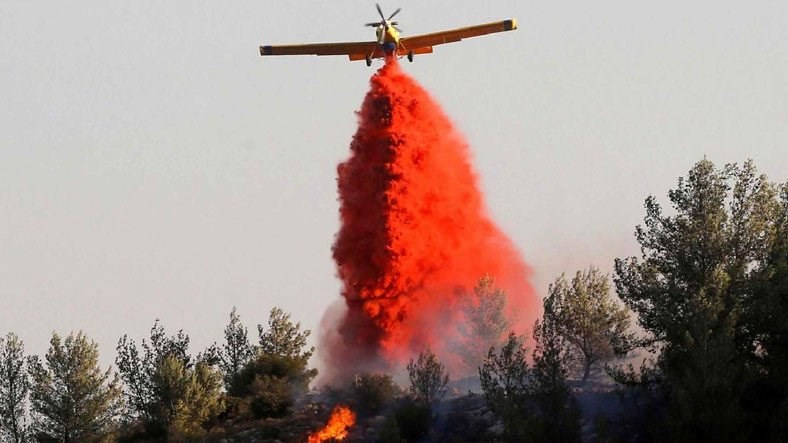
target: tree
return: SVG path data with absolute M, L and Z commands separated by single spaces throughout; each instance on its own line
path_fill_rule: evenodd
M 32 382 L 30 391 L 33 433 L 38 440 L 47 439 L 66 443 L 71 442 L 96 442 L 107 441 L 115 429 L 121 395 L 117 375 L 112 376 L 111 367 L 102 373 L 98 365 L 98 345 L 90 340 L 80 331 L 77 335 L 70 334 L 64 341 L 54 332 L 43 364 L 36 355 L 27 360 Z
M 215 345 L 210 347 L 206 353 L 208 356 L 207 360 L 214 362 L 218 365 L 223 375 L 225 385 L 228 392 L 236 390 L 234 386 L 242 369 L 254 357 L 254 349 L 250 344 L 248 338 L 248 329 L 241 323 L 235 307 L 233 307 L 230 316 L 230 321 L 224 330 L 225 342 L 220 348 Z
M 556 319 L 546 316 L 541 321 L 537 320 L 534 326 L 533 336 L 536 346 L 533 353 L 533 365 L 529 385 L 529 394 L 534 403 L 535 428 L 531 433 L 535 441 L 544 442 L 580 442 L 580 412 L 571 394 L 567 382 L 568 348 Z
M 30 381 L 26 368 L 23 342 L 13 333 L 8 333 L 4 338 L 0 338 L 0 434 L 5 442 L 20 443 L 26 441 L 25 413 L 27 404 Z
M 603 275 L 596 267 L 591 267 L 587 270 L 578 271 L 569 283 L 563 273 L 549 286 L 548 295 L 544 301 L 544 321 L 556 327 L 558 332 L 568 344 L 568 355 L 580 376 L 583 382 L 587 381 L 593 369 L 598 369 L 605 363 L 627 352 L 634 338 L 628 331 L 630 325 L 629 312 L 626 308 L 619 306 L 609 295 L 608 275 Z
M 178 399 L 175 405 L 170 432 L 170 435 L 180 439 L 195 439 L 202 438 L 205 434 L 205 424 L 215 419 L 224 410 L 224 402 L 221 393 L 222 383 L 221 374 L 205 362 L 198 362 L 193 369 L 184 368 L 182 361 L 172 357 L 168 357 L 162 367 L 173 375 L 169 386 L 177 386 L 179 390 L 178 395 L 171 396 Z
M 774 233 L 767 249 L 767 254 L 755 271 L 752 297 L 744 301 L 743 316 L 748 327 L 746 334 L 749 342 L 756 344 L 750 354 L 758 370 L 758 377 L 746 388 L 743 402 L 754 418 L 753 427 L 764 432 L 753 439 L 765 441 L 770 437 L 773 441 L 788 440 L 788 429 L 785 425 L 788 421 L 788 338 L 788 182 L 779 187 L 780 201 L 773 225 Z
M 511 325 L 511 320 L 505 311 L 507 296 L 505 292 L 496 286 L 494 278 L 488 274 L 479 279 L 478 283 L 474 288 L 474 297 L 465 297 L 462 308 L 465 319 L 459 326 L 460 340 L 456 350 L 468 367 L 476 369 L 484 358 L 486 351 L 492 346 L 501 346 Z
M 140 352 L 135 343 L 125 335 L 118 342 L 116 363 L 125 387 L 124 394 L 130 408 L 129 413 L 131 421 L 137 421 L 143 424 L 148 435 L 152 437 L 160 437 L 167 434 L 180 434 L 195 435 L 195 430 L 207 424 L 221 412 L 215 405 L 221 404 L 221 392 L 214 375 L 207 362 L 200 361 L 195 365 L 188 351 L 189 337 L 182 331 L 168 337 L 162 325 L 156 320 L 151 330 L 149 342 L 143 339 Z M 199 419 L 190 427 L 184 429 L 181 425 L 190 419 Z
M 276 307 L 271 310 L 268 322 L 268 329 L 258 324 L 259 345 L 255 351 L 255 356 L 241 369 L 232 388 L 228 393 L 233 396 L 247 399 L 254 415 L 258 418 L 282 416 L 288 413 L 294 396 L 307 390 L 309 383 L 317 374 L 317 370 L 308 368 L 308 361 L 314 351 L 314 347 L 305 349 L 310 330 L 301 330 L 301 324 L 291 322 L 291 315 Z
M 367 373 L 356 376 L 352 385 L 351 390 L 358 406 L 359 413 L 367 415 L 375 415 L 384 407 L 391 403 L 395 396 L 400 393 L 400 389 L 395 383 L 390 375 L 386 374 L 381 374 Z
M 511 332 L 506 343 L 501 347 L 500 352 L 496 353 L 495 348 L 491 347 L 483 364 L 479 369 L 480 381 L 487 405 L 494 414 L 503 421 L 503 436 L 505 441 L 527 441 L 529 437 L 530 414 L 528 409 L 529 393 L 529 368 L 526 360 L 527 352 L 520 337 Z
M 533 355 L 533 367 L 528 367 L 527 352 L 520 337 L 511 332 L 505 345 L 496 353 L 494 348 L 490 348 L 488 355 L 479 371 L 481 384 L 488 407 L 503 423 L 503 441 L 542 442 L 567 442 L 580 441 L 580 413 L 570 391 L 566 378 L 568 357 L 566 344 L 553 318 L 546 317 L 541 321 L 537 321 L 534 326 L 533 334 L 536 345 Z
M 306 344 L 311 331 L 307 330 L 302 331 L 300 322 L 294 324 L 290 319 L 290 314 L 275 306 L 270 312 L 267 329 L 258 324 L 258 329 L 260 353 L 301 359 L 306 361 L 310 358 L 314 351 L 314 346 L 305 351 Z
M 410 384 L 410 393 L 416 400 L 431 408 L 435 407 L 446 393 L 449 377 L 444 365 L 438 361 L 434 353 L 429 349 L 421 352 L 416 360 L 410 359 L 407 368 Z
M 748 439 L 753 428 L 746 426 L 740 400 L 745 381 L 752 375 L 747 361 L 759 352 L 759 343 L 752 338 L 752 326 L 745 316 L 754 274 L 760 266 L 775 235 L 774 222 L 778 205 L 775 188 L 763 175 L 758 176 L 751 161 L 742 166 L 730 165 L 719 171 L 710 161 L 703 159 L 691 169 L 687 178 L 680 178 L 677 188 L 668 193 L 675 215 L 665 215 L 653 196 L 646 200 L 645 226 L 636 227 L 636 237 L 641 246 L 642 258 L 616 259 L 614 280 L 619 297 L 636 314 L 653 347 L 661 351 L 656 363 L 670 402 L 668 421 L 674 439 L 700 441 Z

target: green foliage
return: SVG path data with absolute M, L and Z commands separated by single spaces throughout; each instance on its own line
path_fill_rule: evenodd
M 763 339 L 771 335 L 774 325 L 767 326 L 755 315 L 758 296 L 751 291 L 757 286 L 759 273 L 770 267 L 767 258 L 779 235 L 776 221 L 780 210 L 776 187 L 757 174 L 752 162 L 716 169 L 710 161 L 702 160 L 691 169 L 687 178 L 680 178 L 677 188 L 668 193 L 675 215 L 665 215 L 653 196 L 646 200 L 645 226 L 637 226 L 636 235 L 642 251 L 642 258 L 616 259 L 615 282 L 619 296 L 638 316 L 638 322 L 648 334 L 653 347 L 661 351 L 656 361 L 659 377 L 670 401 L 668 424 L 674 439 L 687 441 L 744 440 L 749 438 L 754 427 L 748 425 L 740 400 L 744 389 L 761 370 L 753 370 L 752 366 L 766 350 Z
M 374 415 L 378 412 L 385 406 L 393 401 L 396 395 L 400 393 L 400 389 L 394 382 L 391 376 L 386 374 L 364 374 L 356 376 L 352 387 L 352 392 L 357 404 L 357 409 L 360 414 Z
M 773 225 L 773 239 L 768 246 L 766 255 L 755 272 L 753 279 L 753 293 L 751 299 L 745 299 L 742 316 L 748 327 L 743 334 L 752 345 L 750 352 L 751 360 L 758 369 L 758 375 L 745 389 L 745 407 L 753 418 L 752 428 L 769 431 L 755 436 L 761 440 L 782 441 L 788 440 L 788 395 L 788 312 L 788 182 L 779 187 L 780 198 Z
M 76 335 L 70 334 L 64 341 L 54 332 L 50 342 L 50 346 L 45 358 L 46 364 L 42 363 L 36 355 L 28 360 L 28 366 L 32 383 L 30 391 L 32 420 L 32 431 L 37 440 L 53 440 L 61 442 L 100 442 L 107 441 L 115 429 L 121 395 L 117 376 L 112 376 L 110 368 L 103 373 L 98 366 L 98 347 L 81 332 Z
M 205 360 L 217 365 L 221 370 L 226 388 L 228 392 L 233 392 L 239 375 L 244 366 L 254 357 L 254 349 L 250 344 L 248 338 L 248 329 L 241 323 L 235 307 L 233 307 L 230 316 L 230 320 L 224 331 L 225 343 L 220 347 L 213 345 L 206 351 L 206 356 Z
M 529 418 L 529 380 L 530 374 L 526 359 L 527 353 L 521 339 L 511 332 L 499 353 L 495 353 L 495 348 L 491 347 L 483 364 L 479 369 L 480 381 L 487 405 L 494 414 L 503 421 L 503 436 L 506 441 L 523 441 L 528 438 Z
M 258 324 L 259 346 L 259 353 L 282 356 L 293 358 L 301 359 L 305 361 L 309 359 L 314 351 L 314 347 L 305 351 L 306 343 L 311 331 L 307 330 L 302 331 L 300 322 L 294 324 L 290 319 L 290 314 L 275 306 L 270 312 L 267 329 Z
M 247 364 L 239 374 L 236 390 L 231 394 L 235 396 L 250 399 L 250 408 L 255 418 L 280 417 L 287 414 L 295 396 L 306 391 L 309 383 L 316 374 L 316 370 L 306 368 L 306 361 L 299 358 L 268 354 L 259 354 L 256 358 Z
M 580 412 L 571 394 L 566 378 L 568 356 L 566 352 L 567 348 L 564 337 L 554 318 L 545 315 L 543 321 L 536 321 L 533 334 L 536 345 L 533 355 L 533 364 L 529 386 L 529 394 L 533 401 L 535 419 L 533 420 L 534 428 L 531 432 L 532 440 L 542 442 L 580 442 Z
M 315 348 L 305 349 L 306 341 L 310 333 L 309 329 L 302 331 L 300 323 L 293 323 L 290 319 L 290 315 L 278 308 L 272 308 L 268 323 L 268 328 L 258 325 L 259 337 L 260 341 L 254 357 L 244 365 L 235 378 L 235 382 L 228 387 L 228 393 L 233 396 L 248 399 L 251 412 L 256 418 L 279 417 L 289 414 L 294 398 L 307 391 L 309 383 L 317 374 L 317 370 L 307 368 L 308 362 Z
M 142 340 L 142 356 L 135 343 L 125 335 L 120 339 L 117 350 L 116 363 L 125 385 L 124 393 L 130 409 L 130 418 L 143 423 L 149 436 L 178 435 L 200 435 L 201 428 L 210 423 L 221 411 L 222 400 L 220 376 L 204 362 L 194 365 L 188 351 L 189 337 L 181 331 L 169 338 L 157 319 L 152 328 L 149 342 Z
M 503 423 L 503 441 L 542 442 L 567 442 L 580 441 L 579 411 L 571 395 L 566 380 L 566 345 L 553 319 L 547 318 L 534 326 L 534 336 L 536 348 L 533 354 L 534 366 L 529 368 L 526 360 L 527 352 L 520 338 L 512 332 L 498 354 L 494 348 L 490 348 L 488 355 L 479 371 L 481 384 L 488 407 Z
M 266 354 L 259 354 L 256 358 L 249 362 L 241 371 L 238 377 L 238 386 L 236 391 L 231 394 L 240 397 L 244 397 L 252 394 L 251 386 L 257 377 L 262 376 L 270 376 L 285 379 L 297 392 L 306 392 L 309 383 L 317 374 L 316 369 L 306 369 L 307 362 L 301 359 L 278 355 Z
M 629 311 L 625 308 L 618 305 L 609 295 L 608 276 L 601 273 L 597 268 L 592 267 L 587 270 L 578 271 L 570 283 L 563 274 L 549 286 L 548 295 L 544 301 L 544 314 L 545 322 L 550 321 L 567 344 L 567 355 L 576 374 L 585 382 L 591 374 L 592 370 L 597 369 L 617 356 L 621 356 L 633 346 L 634 336 L 627 332 L 630 326 Z
M 431 408 L 435 407 L 446 393 L 449 377 L 444 365 L 438 361 L 434 353 L 429 349 L 420 353 L 416 361 L 410 359 L 407 368 L 410 384 L 410 393 L 416 400 Z
M 221 374 L 206 363 L 201 362 L 196 364 L 193 370 L 187 370 L 182 373 L 180 380 L 175 382 L 181 386 L 183 390 L 175 407 L 175 412 L 170 432 L 177 438 L 194 439 L 203 437 L 205 433 L 205 425 L 215 419 L 224 409 L 223 398 L 221 394 L 222 384 Z M 171 358 L 167 358 L 175 365 L 183 368 L 182 361 Z M 174 372 L 181 372 L 180 368 Z
M 253 415 L 256 419 L 265 418 L 277 418 L 286 416 L 290 413 L 290 409 L 293 404 L 293 386 L 288 382 L 287 378 L 271 375 L 262 374 L 256 376 L 253 382 L 249 387 L 250 393 L 250 409 Z
M 478 282 L 474 289 L 474 297 L 465 297 L 462 308 L 465 319 L 459 326 L 460 340 L 455 350 L 469 368 L 477 368 L 485 356 L 486 351 L 492 346 L 501 346 L 511 325 L 511 320 L 506 312 L 506 304 L 507 296 L 505 292 L 496 286 L 493 276 L 485 275 Z
M 25 414 L 30 386 L 30 380 L 26 368 L 23 342 L 13 333 L 8 333 L 4 338 L 0 337 L 0 435 L 3 441 L 14 443 L 23 443 L 26 439 Z

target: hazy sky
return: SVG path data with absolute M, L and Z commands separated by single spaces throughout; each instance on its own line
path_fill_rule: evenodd
M 116 340 L 124 333 L 141 340 L 158 316 L 170 334 L 181 328 L 191 335 L 194 353 L 221 337 L 232 305 L 251 330 L 277 304 L 314 331 L 326 307 L 340 296 L 330 249 L 339 226 L 335 166 L 347 157 L 359 107 L 374 69 L 341 57 L 260 58 L 258 44 L 373 40 L 373 31 L 360 25 L 378 18 L 372 1 L 193 1 L 58 2 L 0 0 L 0 333 L 15 331 L 32 353 L 44 353 L 52 330 L 63 334 L 81 329 L 99 343 L 104 364 L 114 360 Z M 431 91 L 469 140 L 491 214 L 524 253 L 540 295 L 557 275 L 594 264 L 608 272 L 615 258 L 639 253 L 632 232 L 643 217 L 643 200 L 652 193 L 666 203 L 665 193 L 703 155 L 719 165 L 749 158 L 774 181 L 788 180 L 788 4 L 784 1 L 460 1 L 419 1 L 381 4 L 386 12 L 403 7 L 398 19 L 405 35 L 516 17 L 519 30 L 437 47 L 404 68 Z

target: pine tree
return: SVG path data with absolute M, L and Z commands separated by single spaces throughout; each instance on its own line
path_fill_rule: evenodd
M 197 436 L 201 434 L 201 429 L 220 413 L 222 400 L 218 373 L 205 361 L 199 361 L 195 365 L 188 349 L 190 338 L 182 331 L 168 337 L 163 326 L 156 320 L 151 330 L 149 342 L 143 339 L 140 352 L 134 341 L 124 335 L 118 342 L 116 363 L 125 385 L 124 395 L 129 405 L 129 420 L 144 425 L 147 435 L 153 438 L 162 438 L 167 435 L 180 436 Z M 189 420 L 197 420 L 188 425 Z
M 545 316 L 542 321 L 535 322 L 533 334 L 536 345 L 533 354 L 533 366 L 530 372 L 529 395 L 533 399 L 535 420 L 532 434 L 534 441 L 545 442 L 580 442 L 580 412 L 572 395 L 567 380 L 567 370 L 569 359 L 567 352 L 568 347 L 558 325 L 553 317 Z
M 481 386 L 487 405 L 494 414 L 503 421 L 503 441 L 531 441 L 531 434 L 532 415 L 529 409 L 530 381 L 530 371 L 527 362 L 527 352 L 520 337 L 512 332 L 498 354 L 492 346 L 479 370 Z
M 304 350 L 306 346 L 308 338 L 312 331 L 308 330 L 301 330 L 301 323 L 292 323 L 290 314 L 285 312 L 281 308 L 275 307 L 270 312 L 268 323 L 268 328 L 258 325 L 260 353 L 300 359 L 306 361 L 310 358 L 314 351 L 314 347 Z
M 488 349 L 492 346 L 500 346 L 505 340 L 511 324 L 511 320 L 506 312 L 507 294 L 501 289 L 495 286 L 495 281 L 493 277 L 485 274 L 478 282 L 474 289 L 473 297 L 465 297 L 462 307 L 465 320 L 459 324 L 459 341 L 455 349 L 468 367 L 476 370 L 484 358 Z
M 25 414 L 28 401 L 30 382 L 26 367 L 23 342 L 13 333 L 8 333 L 4 338 L 0 338 L 0 434 L 3 440 L 13 443 L 21 443 L 26 441 L 27 431 Z
M 54 332 L 50 342 L 50 346 L 43 364 L 36 355 L 27 360 L 32 383 L 30 391 L 33 435 L 39 440 L 52 440 L 65 443 L 100 442 L 108 441 L 116 429 L 121 391 L 118 382 L 117 375 L 113 375 L 110 368 L 102 372 L 98 365 L 98 345 L 90 340 L 80 331 L 77 335 L 71 334 L 63 340 Z
M 220 347 L 215 344 L 210 347 L 207 351 L 204 360 L 217 365 L 222 373 L 224 382 L 227 392 L 232 393 L 238 390 L 237 384 L 239 375 L 244 367 L 254 356 L 255 350 L 250 344 L 248 338 L 248 330 L 241 322 L 235 307 L 233 307 L 230 316 L 230 320 L 224 330 L 225 343 Z
M 587 270 L 578 271 L 570 283 L 563 274 L 549 286 L 548 295 L 544 302 L 544 321 L 553 324 L 566 343 L 568 356 L 572 367 L 584 383 L 595 369 L 601 368 L 604 364 L 625 353 L 634 344 L 634 337 L 628 330 L 630 325 L 629 312 L 626 308 L 618 305 L 610 296 L 608 276 L 602 274 L 597 268 L 591 267 Z
M 687 178 L 680 177 L 677 188 L 668 193 L 675 215 L 665 215 L 654 197 L 647 198 L 645 225 L 636 227 L 636 237 L 641 246 L 642 258 L 616 259 L 614 278 L 618 294 L 628 307 L 637 314 L 639 324 L 648 334 L 653 347 L 661 350 L 657 360 L 657 369 L 669 402 L 668 425 L 674 439 L 687 441 L 745 440 L 750 438 L 753 427 L 747 424 L 741 401 L 746 381 L 753 375 L 748 362 L 763 349 L 753 335 L 753 324 L 747 317 L 754 275 L 760 267 L 774 238 L 774 222 L 778 205 L 776 188 L 762 175 L 758 176 L 751 161 L 742 166 L 730 165 L 720 170 L 705 158 L 690 170 Z
M 445 394 L 446 393 L 449 376 L 444 366 L 430 349 L 421 352 L 416 360 L 410 359 L 407 368 L 410 384 L 410 393 L 417 401 L 431 408 L 435 408 Z

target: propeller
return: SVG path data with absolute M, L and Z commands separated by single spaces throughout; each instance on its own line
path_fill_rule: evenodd
M 374 22 L 366 23 L 364 26 L 372 27 L 385 26 L 389 25 L 395 28 L 398 32 L 402 31 L 397 27 L 399 22 L 391 22 L 391 19 L 399 13 L 403 9 L 401 8 L 396 9 L 387 19 L 385 16 L 379 4 L 376 3 L 376 8 L 381 18 L 381 22 Z

